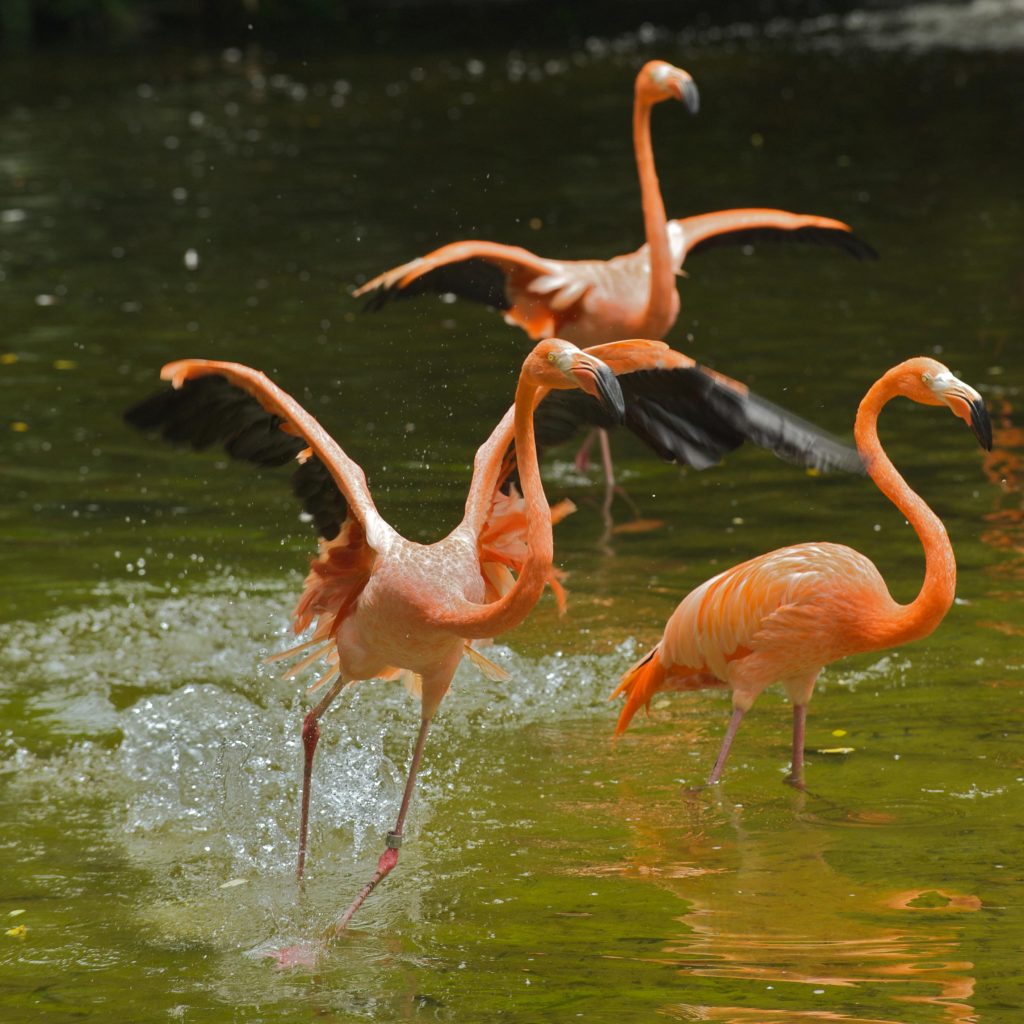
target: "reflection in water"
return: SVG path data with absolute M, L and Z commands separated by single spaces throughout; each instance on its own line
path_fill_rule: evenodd
M 622 815 L 637 828 L 637 850 L 627 873 L 654 882 L 690 905 L 680 920 L 686 929 L 667 944 L 653 962 L 678 966 L 685 976 L 689 1000 L 663 1007 L 664 1014 L 675 1019 L 750 1022 L 855 1021 L 859 1024 L 905 1024 L 908 1006 L 922 1007 L 912 1019 L 968 1023 L 977 1020 L 971 1001 L 975 989 L 974 966 L 960 951 L 964 914 L 981 909 L 978 897 L 932 887 L 885 893 L 872 883 L 857 882 L 835 870 L 828 855 L 844 852 L 835 826 L 795 814 L 786 821 L 765 821 L 765 814 L 727 803 L 723 791 L 689 798 L 681 812 L 678 803 L 666 803 L 664 821 L 652 822 L 650 807 L 638 804 Z M 793 794 L 798 814 L 818 800 L 808 794 Z M 891 839 L 865 823 L 863 815 L 851 814 L 847 823 Z M 725 980 L 706 987 L 698 979 Z M 733 997 L 736 1003 L 719 1006 L 720 999 Z M 686 822 L 672 821 L 673 814 L 686 816 Z M 822 1009 L 805 1009 L 817 1000 Z
M 1005 584 L 1015 584 L 1024 579 L 1024 430 L 1014 423 L 1014 406 L 1006 395 L 994 399 L 989 403 L 993 427 L 993 449 L 986 457 L 983 466 L 985 473 L 995 490 L 995 508 L 983 516 L 986 526 L 979 537 L 982 542 L 1000 553 L 1001 558 L 986 571 L 1003 585 L 989 595 L 1001 601 L 1020 601 L 1019 591 L 1006 588 Z M 978 624 L 1007 635 L 1024 635 L 1020 625 L 1010 621 L 990 620 Z

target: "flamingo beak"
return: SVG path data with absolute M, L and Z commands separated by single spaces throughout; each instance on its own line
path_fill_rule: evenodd
M 603 362 L 591 356 L 580 353 L 569 374 L 582 390 L 595 397 L 605 412 L 611 416 L 614 425 L 623 424 L 625 417 L 625 403 L 620 384 L 612 370 Z
M 983 399 L 979 395 L 977 398 L 967 403 L 969 408 L 969 418 L 963 417 L 983 448 L 987 451 L 992 451 L 993 440 L 991 420 Z
M 991 420 L 983 399 L 975 389 L 951 375 L 949 379 L 941 381 L 936 392 L 955 414 L 967 424 L 982 447 L 991 452 L 993 442 Z
M 671 88 L 676 98 L 682 102 L 691 115 L 695 115 L 699 112 L 700 102 L 699 91 L 694 81 L 688 76 L 677 75 L 672 78 Z

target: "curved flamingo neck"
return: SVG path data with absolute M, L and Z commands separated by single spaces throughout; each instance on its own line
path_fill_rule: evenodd
M 548 391 L 525 379 L 521 373 L 515 396 L 513 431 L 518 468 L 527 521 L 527 553 L 523 568 L 511 589 L 500 598 L 486 605 L 464 605 L 443 615 L 440 624 L 467 639 L 494 637 L 515 627 L 523 621 L 542 595 L 553 558 L 553 538 L 550 511 L 541 481 L 535 440 L 533 416 L 535 407 Z
M 640 186 L 646 240 L 648 248 L 650 274 L 648 300 L 644 318 L 645 324 L 665 324 L 664 333 L 671 324 L 674 283 L 674 272 L 668 236 L 666 214 L 655 167 L 651 135 L 651 103 L 639 95 L 635 95 L 633 116 L 633 139 Z
M 903 514 L 916 532 L 924 548 L 926 568 L 924 581 L 916 598 L 908 605 L 897 605 L 897 610 L 883 626 L 885 647 L 927 636 L 935 629 L 953 603 L 956 583 L 956 565 L 953 550 L 942 522 L 918 494 L 914 492 L 898 472 L 882 447 L 877 434 L 877 419 L 883 406 L 899 393 L 895 375 L 891 371 L 873 385 L 859 406 L 855 424 L 855 437 L 858 450 L 864 459 L 870 476 L 882 492 Z

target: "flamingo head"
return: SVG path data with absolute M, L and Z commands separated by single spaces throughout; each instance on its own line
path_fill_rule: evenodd
M 944 365 L 926 356 L 905 361 L 899 368 L 899 391 L 911 400 L 927 405 L 945 405 L 967 424 L 984 449 L 992 450 L 992 430 L 990 418 L 982 396 L 972 387 L 959 379 Z
M 616 424 L 622 424 L 625 414 L 625 404 L 620 385 L 613 371 L 601 360 L 565 340 L 552 338 L 539 343 L 527 359 L 524 369 L 538 385 L 554 390 L 579 389 L 593 396 Z
M 651 104 L 671 99 L 682 101 L 691 115 L 699 111 L 699 93 L 696 85 L 691 76 L 684 70 L 661 60 L 651 60 L 642 67 L 636 79 L 636 96 Z

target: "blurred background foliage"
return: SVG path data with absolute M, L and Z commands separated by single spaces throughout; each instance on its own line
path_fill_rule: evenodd
M 697 27 L 745 19 L 761 23 L 777 18 L 807 18 L 854 8 L 890 9 L 908 5 L 904 0 L 870 0 L 856 4 L 850 0 L 645 0 L 642 5 L 630 0 L 0 0 L 0 42 L 7 51 L 76 44 L 117 48 L 159 38 L 212 43 L 238 40 L 239 32 L 261 43 L 280 42 L 294 36 L 307 44 L 310 29 L 329 33 L 322 43 L 393 48 L 402 46 L 531 43 L 574 44 L 590 35 L 635 29 L 638 18 Z

